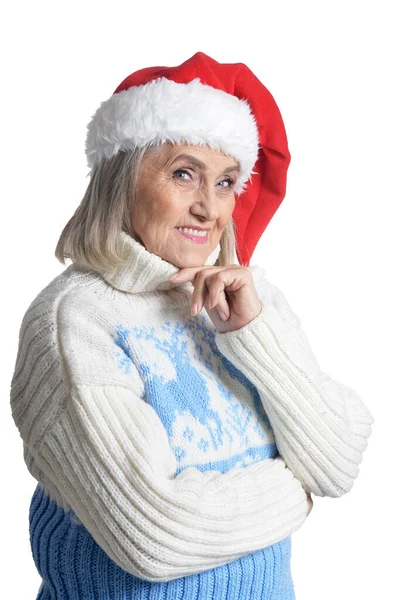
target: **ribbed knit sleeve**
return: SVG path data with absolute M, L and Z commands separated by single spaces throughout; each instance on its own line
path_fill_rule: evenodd
M 170 446 L 167 433 L 156 411 L 140 397 L 139 378 L 118 376 L 113 366 L 115 350 L 108 328 L 108 316 L 102 311 L 102 305 L 96 306 L 79 299 L 71 302 L 66 295 L 53 303 L 42 301 L 31 308 L 24 320 L 11 396 L 14 418 L 23 438 L 25 449 L 34 473 L 57 501 L 70 507 L 99 544 L 117 565 L 138 577 L 151 581 L 166 581 L 217 567 L 283 539 L 299 528 L 306 518 L 308 507 L 306 494 L 300 482 L 286 466 L 282 458 L 266 459 L 242 468 L 234 468 L 223 474 L 217 471 L 202 472 L 191 466 L 176 475 L 176 458 Z
M 282 291 L 272 284 L 263 276 L 263 281 L 259 281 L 259 268 L 256 272 L 256 283 L 263 306 L 261 313 L 247 325 L 235 331 L 217 334 L 215 340 L 218 349 L 238 368 L 242 370 L 258 389 L 263 405 L 272 425 L 279 452 L 288 466 L 308 491 L 319 496 L 339 497 L 350 490 L 357 476 L 363 453 L 367 446 L 374 418 L 357 393 L 350 387 L 333 379 L 322 371 L 313 353 L 306 335 L 301 328 L 301 322 L 288 303 Z

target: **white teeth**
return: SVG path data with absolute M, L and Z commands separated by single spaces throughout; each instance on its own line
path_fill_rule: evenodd
M 178 227 L 177 229 L 182 232 L 201 237 L 205 237 L 209 234 L 208 233 L 207 231 L 201 231 L 189 228 L 182 228 Z

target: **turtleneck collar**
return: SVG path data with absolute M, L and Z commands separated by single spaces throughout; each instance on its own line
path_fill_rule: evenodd
M 157 290 L 167 290 L 180 285 L 191 285 L 191 282 L 186 283 L 172 282 L 168 281 L 169 277 L 181 270 L 173 264 L 150 252 L 139 242 L 124 232 L 121 233 L 123 251 L 123 255 L 125 262 L 112 270 L 101 272 L 102 277 L 111 285 L 115 288 L 125 292 L 134 293 L 147 292 Z M 214 265 L 218 257 L 220 250 L 220 243 L 207 258 L 205 265 Z

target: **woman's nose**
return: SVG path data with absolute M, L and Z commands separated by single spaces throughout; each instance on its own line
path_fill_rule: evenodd
M 198 189 L 196 203 L 195 201 L 194 208 L 196 214 L 199 214 L 208 221 L 216 221 L 219 216 L 220 212 L 220 200 L 213 184 L 205 185 Z

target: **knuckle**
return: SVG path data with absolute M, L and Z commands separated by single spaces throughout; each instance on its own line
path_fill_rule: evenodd
M 217 271 L 219 272 L 215 273 L 214 278 L 218 283 L 222 282 L 224 278 L 225 270 L 223 271 Z

